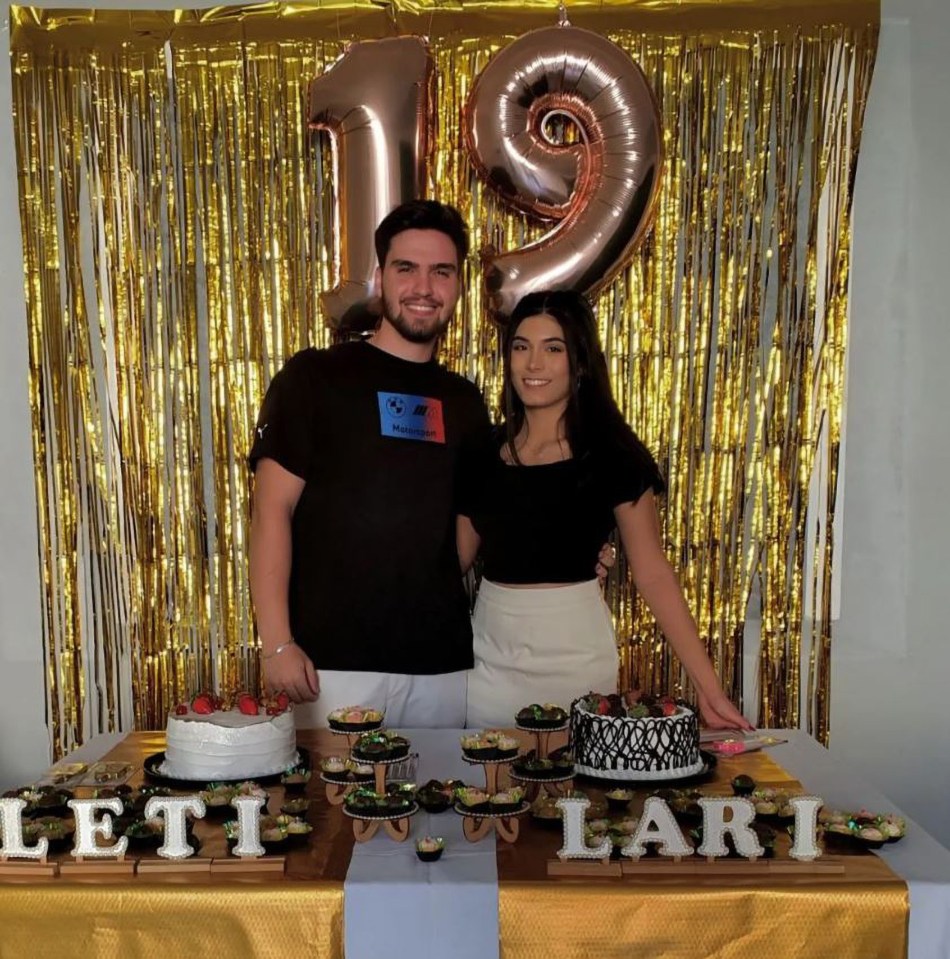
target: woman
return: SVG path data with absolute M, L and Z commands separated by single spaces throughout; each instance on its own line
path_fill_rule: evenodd
M 601 545 L 616 526 L 636 585 L 696 687 L 702 717 L 711 728 L 752 728 L 723 693 L 674 573 L 661 548 L 654 496 L 665 488 L 655 460 L 626 423 L 613 398 L 592 309 L 583 295 L 565 291 L 532 293 L 522 299 L 513 312 L 505 337 L 504 407 L 506 419 L 482 504 L 471 518 L 459 517 L 459 552 L 465 570 L 480 549 L 484 573 L 474 615 L 475 666 L 468 680 L 468 727 L 509 725 L 519 707 L 532 702 L 557 702 L 565 706 L 587 691 L 612 692 L 617 686 L 618 658 L 611 620 L 596 579 L 590 578 Z

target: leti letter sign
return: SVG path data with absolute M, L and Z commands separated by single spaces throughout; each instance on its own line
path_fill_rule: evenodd
M 110 814 L 121 815 L 123 802 L 118 797 L 105 799 L 73 799 L 68 804 L 74 814 L 76 826 L 74 845 L 70 855 L 78 859 L 95 858 L 124 858 L 129 840 L 124 836 L 108 845 L 100 844 L 97 839 L 113 840 L 113 820 Z M 186 839 L 186 819 L 189 814 L 199 819 L 205 816 L 206 806 L 198 796 L 152 797 L 145 806 L 145 818 L 160 816 L 165 820 L 164 841 L 157 851 L 159 856 L 167 859 L 180 860 L 194 855 L 195 850 Z M 29 847 L 24 843 L 22 814 L 27 802 L 19 798 L 1 798 L 0 803 L 0 859 L 46 859 L 49 841 L 45 836 Z M 262 799 L 257 797 L 236 797 L 231 803 L 238 810 L 239 840 L 231 853 L 241 857 L 263 856 L 264 850 L 259 841 Z

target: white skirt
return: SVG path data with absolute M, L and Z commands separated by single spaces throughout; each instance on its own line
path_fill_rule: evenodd
M 611 617 L 596 580 L 554 588 L 510 588 L 483 579 L 480 586 L 473 621 L 475 667 L 469 675 L 466 726 L 470 728 L 511 727 L 520 708 L 533 703 L 554 703 L 568 709 L 572 700 L 591 691 L 609 693 L 617 690 L 619 661 Z

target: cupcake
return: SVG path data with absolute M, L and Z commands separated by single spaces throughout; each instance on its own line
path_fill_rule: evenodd
M 154 817 L 150 819 L 140 819 L 133 822 L 124 829 L 123 834 L 128 838 L 130 845 L 147 846 L 159 846 L 164 838 L 164 821 L 159 817 Z
M 296 791 L 300 792 L 304 790 L 309 782 L 311 777 L 311 770 L 302 766 L 294 766 L 284 772 L 281 776 L 280 782 L 287 791 Z
M 824 825 L 824 833 L 848 837 L 853 835 L 853 828 L 846 822 L 830 822 Z
M 47 838 L 49 842 L 48 851 L 61 850 L 71 843 L 75 827 L 73 821 L 54 816 L 42 816 L 30 821 L 23 822 L 22 829 L 23 839 L 26 845 L 34 845 L 40 838 Z
M 497 792 L 489 797 L 489 809 L 492 814 L 500 815 L 517 811 L 521 808 L 524 795 L 524 790 L 520 787 L 515 787 L 504 791 Z
M 275 826 L 285 834 L 288 840 L 295 841 L 300 841 L 306 838 L 312 831 L 313 827 L 308 823 L 296 817 L 289 815 L 282 815 L 275 818 Z
M 417 791 L 416 798 L 423 810 L 429 813 L 436 814 L 443 812 L 452 804 L 452 791 L 443 782 L 436 780 L 430 780 Z
M 430 862 L 438 860 L 441 856 L 444 849 L 444 840 L 440 837 L 431 837 L 427 836 L 416 840 L 416 852 L 417 856 L 421 861 Z
M 858 830 L 857 834 L 860 839 L 875 843 L 884 841 L 885 836 L 882 830 L 874 826 L 864 826 Z
M 73 792 L 57 787 L 45 786 L 34 789 L 28 789 L 21 792 L 21 797 L 27 800 L 28 805 L 25 811 L 26 816 L 51 816 L 68 815 L 68 801 L 73 798 Z
M 381 797 L 373 789 L 358 788 L 344 795 L 344 805 L 353 814 L 359 816 L 371 816 L 377 813 L 378 801 Z
M 301 797 L 294 797 L 296 798 L 286 799 L 280 808 L 283 814 L 295 817 L 305 815 L 309 808 L 311 800 Z
M 374 776 L 374 769 L 372 765 L 351 761 L 346 765 L 350 776 L 355 782 L 364 782 L 373 780 Z
M 475 761 L 488 761 L 498 758 L 497 749 L 494 741 L 480 734 L 463 735 L 460 740 L 463 753 L 466 757 Z
M 327 717 L 329 728 L 343 732 L 363 732 L 379 728 L 382 724 L 385 714 L 377 708 L 361 706 L 347 706 L 330 712 Z
M 361 736 L 353 748 L 353 756 L 357 761 L 369 763 L 376 761 L 386 761 L 402 759 L 408 755 L 410 745 L 408 740 L 396 733 L 384 730 L 366 733 Z
M 229 784 L 209 783 L 208 788 L 198 793 L 200 799 L 205 803 L 207 815 L 213 815 L 225 812 L 234 812 L 230 804 L 233 797 L 237 794 L 235 788 Z
M 878 823 L 878 827 L 888 841 L 892 841 L 900 838 L 904 836 L 906 832 L 906 820 L 893 814 L 887 814 L 879 819 Z
M 323 774 L 324 778 L 333 782 L 346 782 L 349 778 L 348 764 L 342 757 L 336 756 L 330 756 L 321 760 L 320 767 Z
M 267 848 L 281 847 L 286 844 L 287 836 L 287 829 L 284 821 L 287 817 L 277 817 L 269 815 L 262 815 L 259 822 L 259 834 L 261 843 Z
M 474 787 L 461 787 L 456 790 L 456 797 L 460 805 L 468 812 L 485 811 L 488 809 L 489 797 L 485 791 Z
M 497 730 L 489 730 L 476 734 L 469 734 L 460 738 L 463 752 L 466 757 L 477 762 L 484 761 L 500 760 L 514 757 L 518 754 L 519 742 L 516 738 L 507 735 Z
M 268 797 L 267 792 L 259 785 L 255 782 L 251 781 L 245 781 L 234 787 L 234 795 L 238 797 L 250 797 L 261 798 L 266 801 Z
M 756 790 L 756 783 L 749 775 L 741 774 L 732 779 L 731 784 L 734 794 L 738 796 L 750 796 Z
M 542 730 L 560 728 L 567 720 L 567 713 L 562 707 L 550 703 L 542 705 L 535 703 L 520 709 L 515 717 L 517 725 L 525 729 Z
M 614 788 L 604 794 L 608 804 L 608 808 L 616 812 L 624 811 L 629 805 L 635 794 L 633 790 L 621 788 Z

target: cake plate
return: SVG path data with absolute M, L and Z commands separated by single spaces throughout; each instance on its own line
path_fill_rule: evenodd
M 192 780 L 169 776 L 161 772 L 160 768 L 165 760 L 165 752 L 160 752 L 151 755 L 144 760 L 143 767 L 145 774 L 151 779 L 173 789 L 184 791 L 204 788 L 211 783 L 228 784 L 235 785 L 245 782 L 252 781 L 261 785 L 278 785 L 285 770 L 280 771 L 266 776 L 244 777 L 232 779 L 213 778 Z M 293 766 L 310 769 L 310 753 L 306 748 L 298 746 L 297 750 L 300 760 Z
M 511 843 L 515 842 L 519 834 L 520 823 L 519 818 L 529 812 L 530 804 L 526 801 L 522 801 L 518 809 L 503 813 L 494 813 L 482 811 L 471 811 L 457 801 L 454 807 L 455 811 L 463 817 L 463 833 L 466 839 L 471 842 L 478 842 L 493 829 L 503 841 Z
M 716 768 L 718 760 L 715 754 L 700 749 L 700 755 L 704 763 L 703 768 L 686 776 L 676 777 L 651 777 L 646 775 L 635 779 L 627 779 L 605 775 L 596 776 L 578 771 L 575 765 L 575 777 L 585 782 L 601 786 L 608 790 L 613 787 L 619 787 L 636 789 L 646 787 L 652 788 L 665 785 L 675 788 L 680 788 L 689 785 L 697 785 L 709 779 Z
M 362 816 L 343 807 L 343 814 L 353 820 L 354 837 L 357 842 L 365 842 L 372 838 L 381 826 L 396 842 L 404 842 L 408 837 L 411 817 L 415 815 L 419 809 L 418 803 L 413 801 L 407 810 L 390 815 L 368 816 Z

